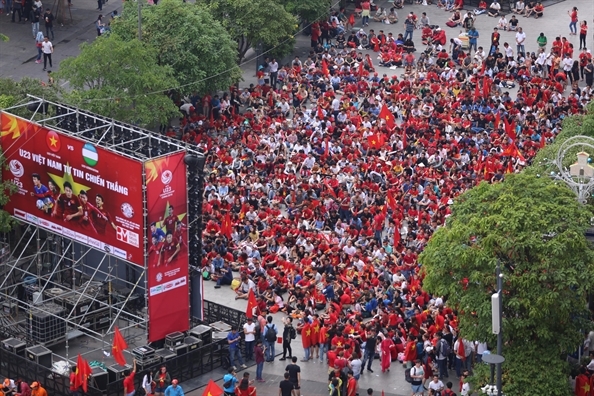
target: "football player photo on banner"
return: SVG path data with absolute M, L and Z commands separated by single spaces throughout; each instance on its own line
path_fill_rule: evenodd
M 144 267 L 144 252 L 143 235 L 144 231 L 142 177 L 143 163 L 115 153 L 85 141 L 2 112 L 0 116 L 0 143 L 8 166 L 2 170 L 3 179 L 11 182 L 18 188 L 4 208 L 8 213 L 21 220 L 41 227 L 72 240 L 109 253 L 119 258 Z
M 185 151 L 146 161 L 145 166 L 148 234 L 146 238 L 149 242 L 147 256 L 149 297 L 148 301 L 149 323 L 149 342 L 161 340 L 167 335 L 177 331 L 182 332 L 189 329 L 189 283 L 187 197 L 186 166 L 184 162 Z

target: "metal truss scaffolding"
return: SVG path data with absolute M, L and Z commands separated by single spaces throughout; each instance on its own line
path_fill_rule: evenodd
M 148 329 L 146 268 L 129 262 L 64 237 L 24 221 L 20 227 L 20 240 L 12 248 L 12 255 L 0 262 L 0 298 L 3 308 L 0 314 L 0 334 L 21 339 L 32 345 L 50 346 L 65 342 L 67 356 L 69 341 L 84 334 L 100 342 L 101 349 L 109 349 L 115 325 L 123 332 L 135 328 Z M 72 107 L 29 95 L 28 102 L 1 111 L 8 113 L 30 111 L 30 121 L 84 140 L 132 159 L 144 161 L 182 150 L 186 152 L 189 190 L 200 189 L 204 156 L 196 147 L 187 145 L 180 141 Z M 200 245 L 202 224 L 200 201 L 188 204 L 190 242 L 189 246 L 190 266 L 198 269 L 202 254 Z

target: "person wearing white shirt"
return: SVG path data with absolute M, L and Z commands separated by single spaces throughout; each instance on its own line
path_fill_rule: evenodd
M 498 28 L 500 29 L 507 30 L 508 24 L 508 22 L 504 15 L 499 19 L 498 24 Z
M 463 382 L 462 387 L 460 393 L 461 396 L 466 396 L 470 394 L 470 386 L 467 380 L 466 374 L 465 376 L 464 373 L 461 377 L 461 381 Z
M 270 83 L 273 89 L 276 89 L 276 87 L 278 76 L 279 63 L 273 58 L 271 62 L 268 63 L 270 74 Z
M 245 352 L 246 361 L 252 360 L 255 340 L 256 325 L 251 317 L 247 319 L 247 323 L 244 324 L 243 329 L 245 337 L 244 342 L 245 340 L 245 344 L 246 354 Z
M 433 378 L 433 380 L 429 383 L 428 387 L 429 389 L 434 391 L 434 393 L 441 392 L 444 390 L 444 385 L 442 381 L 440 380 L 438 375 L 434 375 Z
M 520 54 L 525 54 L 525 47 L 524 43 L 526 38 L 526 34 L 523 31 L 522 27 L 518 27 L 518 31 L 516 33 L 516 37 L 517 53 Z
M 505 44 L 504 42 L 504 48 L 505 56 L 507 59 L 515 57 L 514 56 L 514 55 L 512 47 L 506 42 Z
M 570 58 L 569 54 L 565 54 L 565 56 L 563 60 L 562 61 L 562 66 L 565 73 L 566 74 L 568 75 L 571 71 L 573 64 L 573 60 L 574 59 Z

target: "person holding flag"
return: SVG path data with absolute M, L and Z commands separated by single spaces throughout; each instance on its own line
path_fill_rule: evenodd
M 125 396 L 134 396 L 136 390 L 134 380 L 136 372 L 136 359 L 134 359 L 133 362 L 133 368 L 130 372 L 130 370 L 126 370 L 126 375 L 123 382 Z
M 306 315 L 304 318 L 304 323 L 301 329 L 302 345 L 304 349 L 304 358 L 300 361 L 307 362 L 311 357 L 310 353 L 311 341 L 311 327 L 309 321 L 309 319 Z

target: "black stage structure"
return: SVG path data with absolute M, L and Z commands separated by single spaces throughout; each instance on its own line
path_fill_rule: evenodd
M 143 350 L 164 350 L 169 339 L 147 345 L 148 324 L 146 263 L 144 268 L 112 255 L 51 232 L 33 223 L 19 218 L 18 232 L 12 234 L 12 244 L 0 243 L 0 376 L 45 381 L 52 378 L 52 395 L 67 394 L 67 379 L 62 378 L 58 362 L 66 369 L 75 362 L 78 354 L 110 369 L 115 363 L 110 355 L 114 329 L 118 326 L 129 346 L 129 351 L 141 361 L 141 370 L 166 359 L 182 359 L 183 349 L 173 356 L 165 351 L 159 356 L 149 353 L 145 357 Z M 1 110 L 5 113 L 22 116 L 26 113 L 29 121 L 89 142 L 121 155 L 143 161 L 184 150 L 187 173 L 188 197 L 189 270 L 191 321 L 193 327 L 210 322 L 203 314 L 202 284 L 200 271 L 202 258 L 202 214 L 204 154 L 195 147 L 174 139 L 72 107 L 29 95 L 29 102 Z M 183 341 L 188 343 L 187 353 L 204 355 L 209 358 L 197 368 L 191 364 L 185 378 L 222 364 L 219 341 L 213 342 L 211 333 L 226 330 L 206 326 L 182 335 Z M 120 380 L 116 370 L 124 371 L 123 367 L 115 367 L 108 373 L 109 379 L 95 385 L 105 393 L 108 384 Z M 189 367 L 180 360 L 179 367 Z M 132 362 L 132 356 L 128 355 L 127 360 Z

